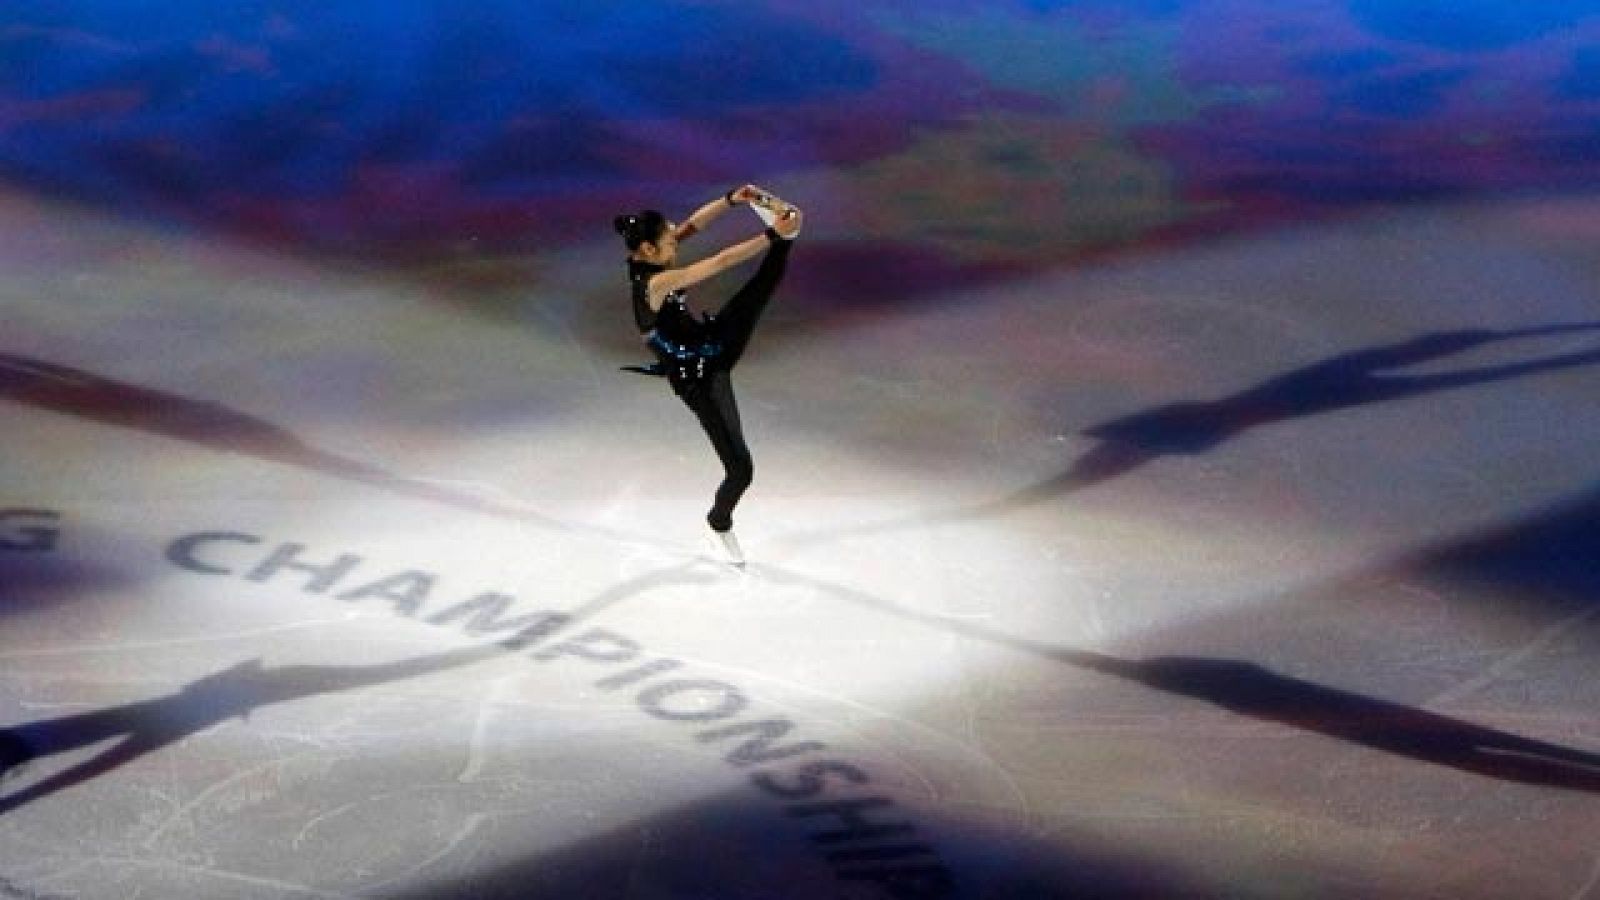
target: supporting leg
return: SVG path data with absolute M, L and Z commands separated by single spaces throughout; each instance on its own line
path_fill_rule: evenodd
M 719 370 L 683 392 L 683 401 L 694 411 L 725 469 L 725 478 L 717 490 L 714 504 L 707 517 L 708 524 L 717 532 L 726 532 L 732 528 L 732 511 L 753 480 L 753 460 L 744 438 L 729 373 Z

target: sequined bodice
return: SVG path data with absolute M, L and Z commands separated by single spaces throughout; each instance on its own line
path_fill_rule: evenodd
M 659 310 L 651 310 L 648 301 L 648 281 L 652 276 L 666 269 L 662 266 L 629 259 L 629 275 L 632 288 L 633 308 L 637 327 L 642 335 L 652 332 L 674 343 L 687 344 L 699 341 L 703 336 L 703 324 L 692 317 L 687 304 L 687 292 L 681 289 L 671 292 L 665 297 Z

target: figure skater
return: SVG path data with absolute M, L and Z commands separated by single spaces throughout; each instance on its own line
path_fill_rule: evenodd
M 795 207 L 754 186 L 746 184 L 703 206 L 679 225 L 671 222 L 655 209 L 617 217 L 613 225 L 629 249 L 628 270 L 636 326 L 658 360 L 654 365 L 623 367 L 627 370 L 666 377 L 676 395 L 695 413 L 726 471 L 706 520 L 732 565 L 743 566 L 745 560 L 733 531 L 732 511 L 753 480 L 753 463 L 742 432 L 730 376 L 783 275 L 793 240 L 800 232 L 803 216 Z M 749 205 L 766 225 L 763 234 L 732 245 L 707 258 L 682 267 L 676 267 L 678 244 L 702 230 L 725 211 L 739 205 Z M 690 315 L 686 290 L 766 251 L 755 275 L 714 314 Z

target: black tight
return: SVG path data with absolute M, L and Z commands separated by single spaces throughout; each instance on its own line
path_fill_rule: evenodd
M 708 524 L 718 532 L 732 529 L 732 511 L 753 480 L 753 461 L 743 435 L 729 372 L 740 359 L 760 317 L 784 273 L 791 243 L 778 240 L 768 251 L 756 273 L 723 307 L 714 319 L 715 339 L 723 347 L 713 370 L 701 379 L 683 386 L 680 396 L 698 418 L 725 469 L 725 478 L 717 490 L 714 504 L 707 517 Z
M 753 480 L 753 460 L 743 436 L 730 376 L 727 371 L 716 371 L 689 387 L 682 395 L 684 402 L 693 410 L 711 441 L 725 470 L 725 477 L 716 492 L 714 504 L 707 517 L 708 524 L 718 532 L 732 529 L 732 511 Z
M 716 315 L 713 326 L 718 340 L 724 348 L 717 364 L 724 369 L 732 369 L 740 359 L 761 315 L 783 276 L 792 242 L 780 240 L 774 242 L 765 255 L 756 273 L 723 306 Z

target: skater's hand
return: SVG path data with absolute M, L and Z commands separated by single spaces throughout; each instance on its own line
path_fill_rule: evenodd
M 736 205 L 747 204 L 751 202 L 761 193 L 760 189 L 753 185 L 747 184 L 730 192 L 729 197 L 732 202 Z
M 782 238 L 789 239 L 798 234 L 802 225 L 803 215 L 798 207 L 788 206 L 778 216 L 772 227 Z

